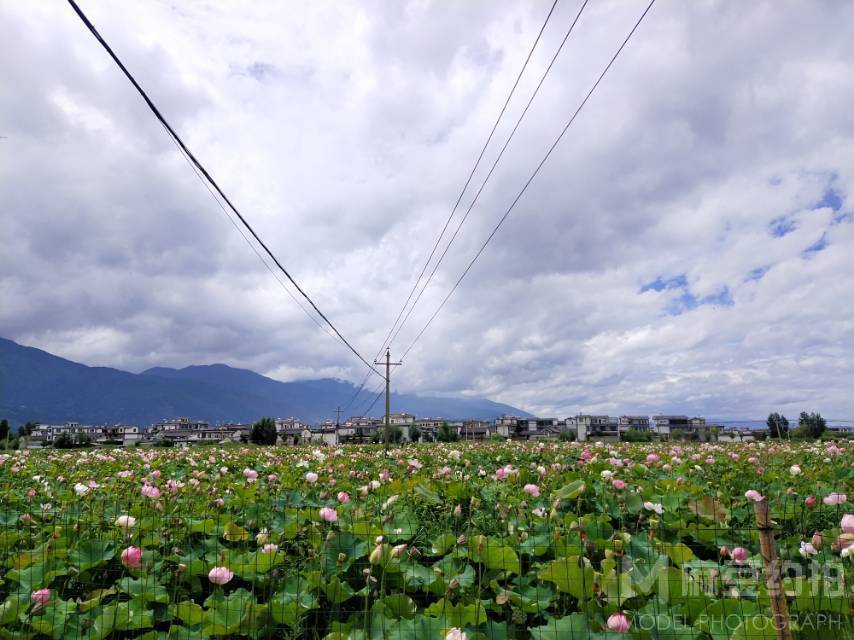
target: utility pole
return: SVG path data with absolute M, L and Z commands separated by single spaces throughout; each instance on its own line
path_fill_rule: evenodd
M 340 426 L 340 416 L 342 412 L 342 410 L 340 406 L 336 409 L 336 431 Z
M 384 453 L 387 454 L 388 452 L 390 433 L 390 367 L 402 365 L 402 362 L 396 362 L 392 363 L 390 360 L 390 349 L 387 348 L 385 363 L 386 368 L 385 383 L 385 411 L 384 434 Z M 373 364 L 379 365 L 384 363 L 375 360 Z

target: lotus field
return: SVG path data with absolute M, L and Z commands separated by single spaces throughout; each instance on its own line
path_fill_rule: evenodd
M 64 453 L 51 450 L 17 451 L 0 456 L 0 638 L 206 638 L 211 637 L 373 639 L 589 638 L 595 640 L 777 638 L 763 564 L 754 505 L 764 501 L 770 510 L 792 638 L 851 638 L 854 571 L 854 514 L 854 448 L 848 444 L 767 442 L 736 444 L 493 443 L 411 445 L 384 453 L 380 447 L 309 448 L 97 449 Z

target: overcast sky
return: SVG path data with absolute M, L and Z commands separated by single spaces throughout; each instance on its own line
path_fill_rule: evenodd
M 481 395 L 543 414 L 563 416 L 582 411 L 647 413 L 670 412 L 745 418 L 815 409 L 835 419 L 854 415 L 854 2 L 659 0 L 541 172 L 437 320 L 394 374 L 398 391 Z M 182 2 L 79 0 L 80 4 L 190 146 L 298 281 L 368 360 L 375 355 L 429 253 L 549 9 L 550 1 Z M 324 377 L 361 381 L 365 367 L 307 318 L 248 247 L 131 87 L 64 1 L 0 2 L 0 59 L 0 335 L 83 363 L 128 369 L 222 362 L 285 380 Z M 631 1 L 592 0 L 428 290 L 392 348 L 393 357 L 407 347 L 508 206 L 646 5 Z M 580 6 L 579 0 L 561 0 L 463 204 L 465 209 Z

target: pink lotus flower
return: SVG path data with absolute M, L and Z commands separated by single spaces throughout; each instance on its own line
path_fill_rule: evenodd
M 830 506 L 834 506 L 844 504 L 847 500 L 846 494 L 841 494 L 833 492 L 823 498 L 823 504 Z
M 120 556 L 121 562 L 124 566 L 130 569 L 138 569 L 142 568 L 142 549 L 137 547 L 131 546 L 122 551 Z
M 274 543 L 268 543 L 263 546 L 261 550 L 265 553 L 274 553 L 278 551 L 278 545 Z
M 243 475 L 247 481 L 251 483 L 256 481 L 258 477 L 258 472 L 249 468 L 243 469 Z
M 213 567 L 208 575 L 209 580 L 214 584 L 222 586 L 228 583 L 232 579 L 234 575 L 232 571 L 225 567 Z
M 740 564 L 744 563 L 747 559 L 748 553 L 746 549 L 742 547 L 737 547 L 731 550 L 731 557 L 735 562 Z
M 614 479 L 613 481 L 612 479 L 612 484 L 613 488 L 618 490 L 622 490 L 626 488 L 626 482 L 620 479 Z
M 659 456 L 657 454 L 651 453 L 647 455 L 645 460 L 648 464 L 652 464 L 658 461 L 659 460 Z
M 854 534 L 854 514 L 845 514 L 842 518 L 840 526 L 844 533 L 849 534 Z
M 319 477 L 317 473 L 313 472 L 307 472 L 305 475 L 305 479 L 308 483 L 312 484 L 316 483 Z
M 765 498 L 757 491 L 752 489 L 745 492 L 745 497 L 750 500 L 754 502 L 761 502 Z
M 538 486 L 534 484 L 526 484 L 523 488 L 523 492 L 533 497 L 540 497 L 540 490 Z
M 468 638 L 467 634 L 457 627 L 453 627 L 447 631 L 444 640 L 467 640 Z
M 45 605 L 49 603 L 51 599 L 51 590 L 48 588 L 44 588 L 42 589 L 33 591 L 31 594 L 31 601 L 40 605 Z
M 324 507 L 319 510 L 319 514 L 322 520 L 329 522 L 333 522 L 337 521 L 338 517 L 337 511 L 333 508 L 329 507 Z
M 805 498 L 805 499 L 804 503 L 807 508 L 811 509 L 815 507 L 817 502 L 816 496 L 810 495 Z
M 816 555 L 818 552 L 814 545 L 811 543 L 801 541 L 799 552 L 802 557 L 808 557 Z
M 275 474 L 270 474 L 266 477 L 269 483 L 274 483 L 278 480 L 278 476 Z
M 345 504 L 349 502 L 350 501 L 350 497 L 348 493 L 346 492 L 342 491 L 337 494 L 337 498 L 338 500 L 341 504 Z
M 607 628 L 611 631 L 619 633 L 626 633 L 630 627 L 630 623 L 627 616 L 621 612 L 617 612 L 608 617 L 607 624 Z
M 160 497 L 161 493 L 159 489 L 155 485 L 145 484 L 141 491 L 142 495 L 148 497 L 152 499 L 156 499 Z

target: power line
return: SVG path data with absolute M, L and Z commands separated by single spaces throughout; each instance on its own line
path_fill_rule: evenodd
M 383 396 L 384 392 L 381 385 L 379 390 L 376 394 L 373 400 L 361 415 L 367 417 L 370 412 L 375 405 L 379 398 Z
M 468 265 L 462 273 L 452 288 L 403 354 L 400 360 L 403 360 L 423 335 L 444 307 L 502 225 L 540 171 L 579 114 L 627 44 L 656 1 L 651 0 L 648 5 L 588 92 L 528 179 Z
M 390 343 L 390 339 L 396 328 L 395 339 L 400 330 L 398 325 L 437 250 L 445 233 L 459 206 L 490 143 L 541 38 L 551 18 L 559 0 L 554 0 L 517 76 L 484 143 L 449 215 L 401 309 L 387 334 L 374 359 L 378 358 L 382 352 Z M 355 393 L 345 407 L 349 407 L 359 396 L 370 376 L 370 371 L 358 387 Z M 411 308 L 403 322 L 405 323 L 411 313 Z M 420 293 L 413 306 L 417 304 Z M 435 267 L 430 277 L 436 272 Z M 584 0 L 585 6 L 588 0 Z
M 435 274 L 483 191 L 526 115 L 549 73 L 576 25 L 589 0 L 584 0 L 575 17 L 532 94 L 488 172 L 450 239 L 406 315 L 390 341 L 394 342 L 432 280 Z
M 319 322 L 315 316 L 311 314 L 301 301 L 293 294 L 279 275 L 269 264 L 250 239 L 229 213 L 215 193 L 180 147 L 171 136 L 169 138 L 175 145 L 179 152 L 186 162 L 219 207 L 227 219 L 242 237 L 264 266 L 271 274 L 281 286 L 291 299 L 295 302 L 311 321 L 332 338 L 335 339 L 335 335 L 331 333 L 327 327 Z M 370 376 L 370 369 L 367 374 Z
M 395 329 L 420 282 L 461 202 L 464 195 L 489 145 L 536 48 L 546 27 L 550 20 L 559 0 L 554 1 L 533 43 L 504 103 L 478 156 L 441 231 L 417 279 L 378 352 L 378 356 L 386 346 L 392 333 Z
M 150 98 L 74 0 L 67 1 L 81 20 L 121 70 L 143 99 L 151 111 L 190 160 L 233 212 L 278 268 L 345 345 L 357 358 L 376 374 L 382 376 L 347 340 L 300 286 L 260 237 L 219 186 L 207 170 L 198 160 L 171 126 Z

